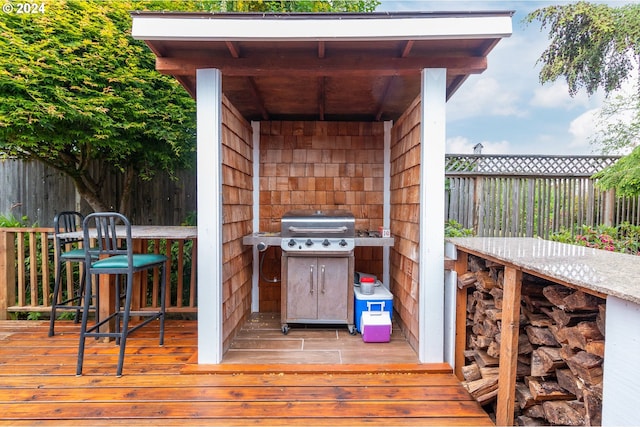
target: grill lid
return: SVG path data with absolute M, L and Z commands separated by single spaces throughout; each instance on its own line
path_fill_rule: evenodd
M 281 221 L 281 237 L 320 237 L 343 238 L 354 238 L 355 234 L 355 220 L 354 216 L 351 212 L 344 210 L 294 210 L 284 214 Z

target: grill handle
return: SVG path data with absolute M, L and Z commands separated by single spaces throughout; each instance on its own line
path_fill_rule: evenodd
M 291 226 L 287 229 L 293 233 L 302 233 L 325 234 L 330 234 L 345 233 L 349 228 L 345 226 L 337 227 L 313 228 L 299 227 Z
M 310 281 L 309 279 L 310 287 L 310 294 L 313 295 L 314 293 L 314 267 L 312 264 L 310 267 Z

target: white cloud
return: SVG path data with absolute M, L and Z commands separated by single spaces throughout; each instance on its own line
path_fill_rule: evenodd
M 474 147 L 478 142 L 471 141 L 464 137 L 453 137 L 447 139 L 445 152 L 452 154 L 473 154 L 474 150 Z M 482 141 L 482 154 L 506 154 L 510 152 L 510 143 L 507 141 L 500 141 L 496 142 L 488 141 Z
M 570 122 L 568 131 L 572 138 L 568 146 L 572 149 L 590 147 L 590 139 L 597 131 L 597 119 L 599 112 L 598 107 L 585 112 Z
M 518 95 L 513 91 L 493 78 L 479 78 L 472 82 L 467 80 L 465 90 L 455 94 L 449 104 L 449 119 L 454 120 L 459 120 L 472 117 L 485 116 L 522 116 L 526 113 L 517 107 L 519 99 Z
M 534 89 L 533 97 L 530 102 L 531 106 L 542 108 L 562 108 L 568 110 L 578 107 L 587 107 L 591 105 L 595 102 L 599 102 L 601 97 L 596 94 L 592 99 L 582 90 L 573 97 L 569 96 L 568 84 L 564 81 L 560 81 L 552 84 L 538 87 Z

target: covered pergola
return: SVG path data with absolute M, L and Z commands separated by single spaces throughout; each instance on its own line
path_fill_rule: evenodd
M 331 14 L 224 14 L 133 12 L 133 38 L 144 40 L 157 57 L 155 66 L 159 72 L 174 76 L 197 101 L 198 203 L 198 361 L 202 364 L 221 363 L 227 333 L 235 326 L 224 327 L 227 317 L 223 312 L 223 269 L 226 262 L 223 229 L 226 222 L 222 186 L 221 159 L 223 100 L 227 100 L 252 127 L 254 149 L 259 143 L 260 122 L 301 120 L 310 121 L 385 122 L 384 226 L 389 227 L 393 220 L 389 211 L 395 202 L 389 191 L 391 130 L 395 122 L 417 103 L 420 147 L 419 170 L 419 233 L 414 253 L 408 255 L 419 267 L 413 274 L 416 284 L 418 339 L 416 350 L 421 362 L 453 362 L 453 326 L 454 290 L 444 285 L 443 203 L 446 103 L 470 75 L 482 73 L 488 66 L 487 56 L 500 40 L 512 34 L 511 10 L 490 12 Z M 259 231 L 259 169 L 254 151 L 253 180 L 253 231 Z M 399 237 L 393 250 L 401 251 L 403 241 Z M 386 260 L 385 277 L 394 275 Z

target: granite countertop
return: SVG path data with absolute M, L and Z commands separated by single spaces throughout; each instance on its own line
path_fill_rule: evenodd
M 494 238 L 470 237 L 468 238 L 451 238 L 445 239 L 461 250 L 487 256 L 514 266 L 525 272 L 534 274 L 538 273 L 550 279 L 555 279 L 603 294 L 615 296 L 621 299 L 640 304 L 640 256 L 623 254 L 535 238 Z

